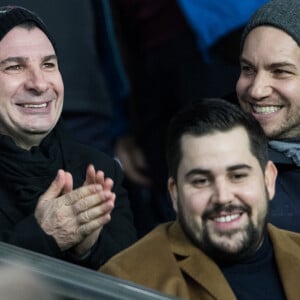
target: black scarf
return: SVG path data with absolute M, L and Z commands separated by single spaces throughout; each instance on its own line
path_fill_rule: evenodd
M 29 151 L 19 148 L 15 143 L 12 138 L 8 136 L 0 135 L 0 172 L 1 184 L 5 185 L 13 194 L 15 203 L 24 214 L 28 214 L 33 213 L 38 200 L 41 194 L 45 192 L 55 177 L 59 168 L 64 168 L 64 159 L 61 134 L 60 135 L 61 126 L 57 125 L 47 137 L 42 142 L 39 146 L 32 147 Z

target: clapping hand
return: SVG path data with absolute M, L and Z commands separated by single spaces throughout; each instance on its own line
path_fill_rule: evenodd
M 93 245 L 96 241 L 103 227 L 103 225 L 110 221 L 110 214 L 114 206 L 115 198 L 115 194 L 111 191 L 113 186 L 113 182 L 110 178 L 104 179 L 104 174 L 100 171 L 96 171 L 92 165 L 87 167 L 86 175 L 86 179 L 83 185 L 73 191 L 73 179 L 71 174 L 62 170 L 59 170 L 56 177 L 47 190 L 39 199 L 35 212 L 35 216 L 42 229 L 48 234 L 54 237 L 61 251 L 65 251 L 71 249 L 74 254 L 80 256 L 84 255 Z

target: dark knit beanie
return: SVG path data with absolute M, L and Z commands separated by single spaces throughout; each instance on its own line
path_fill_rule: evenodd
M 242 35 L 240 47 L 241 51 L 242 51 L 244 44 L 246 38 L 250 31 L 259 26 L 266 25 L 272 26 L 284 31 L 294 39 L 300 47 L 300 0 L 271 0 L 264 5 L 254 13 L 244 30 Z
M 22 23 L 30 21 L 34 22 L 46 35 L 49 39 L 55 50 L 55 44 L 53 39 L 46 26 L 40 18 L 33 12 L 29 10 L 19 6 L 7 6 L 3 7 L 0 7 L 0 42 L 4 36 L 12 29 L 16 26 L 21 24 Z

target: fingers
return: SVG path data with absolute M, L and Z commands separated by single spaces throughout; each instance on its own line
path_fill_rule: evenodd
M 63 199 L 61 199 L 64 203 L 66 206 L 72 205 L 78 201 L 92 195 L 96 195 L 101 191 L 103 190 L 102 186 L 97 184 L 93 184 L 89 185 L 83 186 L 72 191 L 60 197 Z
M 95 206 L 100 204 L 108 199 L 110 194 L 112 198 L 114 194 L 108 191 L 102 191 L 102 187 L 98 185 L 99 189 L 98 190 L 94 188 L 94 192 L 77 200 L 78 201 L 73 200 L 72 206 L 75 213 L 78 214 L 87 210 Z M 95 185 L 90 185 L 88 186 L 92 191 L 94 187 L 95 188 Z
M 78 229 L 78 233 L 83 236 L 87 236 L 90 234 L 94 231 L 100 228 L 101 229 L 103 225 L 104 225 L 109 222 L 111 218 L 110 215 L 111 214 L 106 214 L 89 222 L 81 225 Z
M 81 223 L 85 223 L 89 222 L 94 219 L 98 218 L 105 215 L 106 214 L 110 214 L 112 210 L 114 207 L 115 196 L 113 193 L 112 197 L 111 197 L 104 202 L 103 202 L 99 205 L 93 207 L 82 212 L 78 214 L 78 221 Z
M 46 192 L 42 195 L 40 199 L 42 200 L 46 200 L 56 198 L 61 195 L 64 191 L 66 189 L 67 191 L 71 185 L 72 187 L 73 183 L 73 179 L 71 174 L 62 170 L 58 170 L 57 174 L 55 178 L 50 185 Z
M 108 178 L 105 179 L 104 176 L 104 172 L 100 170 L 96 171 L 93 165 L 92 164 L 88 166 L 86 173 L 86 178 L 84 184 L 85 186 L 91 184 L 98 184 L 102 185 L 104 190 L 112 190 L 113 184 L 113 183 L 112 179 Z
M 104 172 L 99 170 L 98 170 L 96 174 L 95 182 L 98 184 L 100 184 L 104 187 L 105 185 Z
M 71 174 L 72 173 L 66 172 L 65 173 L 65 182 L 63 190 L 63 192 L 61 193 L 66 194 L 72 191 L 73 189 L 73 178 Z
M 111 191 L 113 187 L 113 180 L 111 178 L 107 178 L 104 180 L 103 189 L 106 191 Z
M 56 241 L 60 249 L 64 251 L 81 243 L 80 250 L 89 248 L 97 237 L 91 238 L 85 241 L 86 237 L 93 232 L 99 234 L 104 224 L 110 221 L 110 215 L 113 208 L 116 195 L 110 191 L 113 185 L 112 179 L 104 179 L 104 173 L 100 171 L 96 172 L 92 165 L 88 167 L 85 186 L 73 190 L 73 179 L 71 173 L 59 170 L 56 177 L 51 184 L 46 192 L 40 198 L 35 211 L 35 216 L 42 229 L 48 234 L 52 236 Z M 92 180 L 93 177 L 96 181 L 91 184 L 86 184 Z
M 94 167 L 91 163 L 87 168 L 86 173 L 86 177 L 83 185 L 85 185 L 94 184 L 95 182 L 96 172 Z
M 42 229 L 49 235 L 53 236 L 61 250 L 64 251 L 80 243 L 92 232 L 96 230 L 100 232 L 104 224 L 110 221 L 110 214 L 114 206 L 115 198 L 115 194 L 107 191 L 99 190 L 95 190 L 95 185 L 89 185 L 78 190 L 54 199 L 50 199 L 53 201 L 44 201 L 45 205 L 40 206 L 39 212 L 35 214 Z M 87 209 L 77 214 L 75 207 L 78 209 L 77 204 L 81 202 L 86 203 Z M 70 203 L 76 198 L 69 195 L 83 196 L 87 191 L 92 193 L 80 199 L 72 205 Z M 91 244 L 90 243 L 83 243 L 82 248 L 87 247 Z M 67 199 L 71 199 L 67 205 L 65 203 Z
M 91 163 L 87 168 L 86 175 L 86 177 L 85 181 L 83 185 L 93 184 L 98 183 L 96 184 L 104 185 L 104 173 L 101 171 L 96 171 L 93 165 Z

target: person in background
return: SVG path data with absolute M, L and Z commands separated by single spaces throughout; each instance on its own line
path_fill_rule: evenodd
M 131 87 L 128 99 L 130 106 L 131 135 L 118 139 L 116 146 L 118 156 L 124 167 L 130 199 L 135 215 L 139 219 L 140 235 L 144 234 L 161 222 L 172 220 L 176 217 L 167 191 L 166 182 L 168 177 L 165 155 L 165 145 L 167 125 L 170 119 L 176 111 L 190 103 L 206 97 L 214 97 L 231 93 L 234 89 L 239 73 L 239 43 L 242 29 L 255 9 L 267 0 L 245 0 L 241 2 L 233 0 L 227 1 L 226 5 L 221 1 L 215 0 L 211 1 L 169 0 L 154 1 L 148 0 L 111 0 L 122 55 Z
M 177 220 L 160 225 L 136 243 L 109 260 L 99 271 L 140 284 L 183 299 L 227 300 L 268 299 L 284 299 L 295 300 L 299 298 L 300 288 L 297 278 L 300 274 L 300 234 L 281 230 L 267 222 L 269 204 L 275 194 L 276 167 L 267 157 L 267 139 L 260 125 L 251 115 L 244 112 L 237 106 L 222 99 L 206 99 L 187 107 L 173 117 L 168 128 L 167 156 L 169 176 L 168 187 L 177 216 Z
M 74 142 L 64 131 L 61 117 L 64 95 L 64 87 L 57 58 L 55 43 L 45 24 L 36 14 L 22 7 L 7 6 L 0 8 L 0 173 L 1 182 L 0 191 L 1 196 L 0 207 L 0 240 L 24 248 L 91 268 L 96 269 L 113 255 L 128 246 L 136 240 L 136 234 L 126 192 L 121 185 L 122 173 L 118 163 L 98 150 Z
M 300 2 L 296 0 L 287 1 L 281 0 L 271 0 L 257 11 L 250 20 L 243 33 L 241 43 L 240 63 L 241 67 L 240 75 L 236 87 L 238 102 L 243 110 L 250 113 L 258 120 L 269 140 L 269 157 L 275 164 L 278 170 L 278 175 L 276 183 L 276 194 L 271 204 L 269 216 L 270 222 L 284 229 L 300 232 L 300 203 L 299 199 L 300 165 L 300 95 Z

